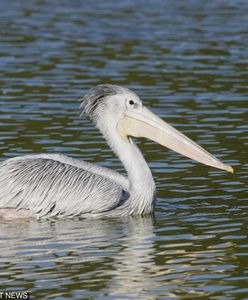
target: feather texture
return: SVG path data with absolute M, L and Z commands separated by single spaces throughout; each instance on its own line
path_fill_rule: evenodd
M 121 201 L 123 193 L 123 189 L 127 189 L 128 185 L 127 179 L 123 176 L 114 171 L 82 161 L 61 155 L 49 155 L 41 154 L 12 158 L 5 161 L 0 164 L 0 208 L 28 209 L 32 215 L 39 217 L 66 216 L 77 216 L 85 214 L 105 212 L 111 210 L 119 205 Z M 94 205 L 91 204 L 94 200 Z
M 84 113 L 88 115 L 89 117 L 93 119 L 101 114 L 102 109 L 104 109 L 105 101 L 106 97 L 115 95 L 116 94 L 121 91 L 121 87 L 115 85 L 109 84 L 102 84 L 104 85 L 99 85 L 96 87 L 92 89 L 83 97 L 82 101 L 81 108 L 84 108 L 82 114 Z

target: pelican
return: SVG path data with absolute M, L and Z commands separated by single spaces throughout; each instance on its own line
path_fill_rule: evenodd
M 0 210 L 3 215 L 11 212 L 13 216 L 24 215 L 28 217 L 46 218 L 55 217 L 111 217 L 134 216 L 149 214 L 154 211 L 155 201 L 155 184 L 150 170 L 141 152 L 133 140 L 133 137 L 137 138 L 142 137 L 152 140 L 163 146 L 171 149 L 189 158 L 209 166 L 228 171 L 233 172 L 232 167 L 224 164 L 197 144 L 168 124 L 145 107 L 139 97 L 132 90 L 111 84 L 101 84 L 92 89 L 83 97 L 81 107 L 82 111 L 81 115 L 88 115 L 103 135 L 110 147 L 124 165 L 127 175 L 123 175 L 113 170 L 59 154 L 45 154 L 29 155 L 7 159 L 0 164 Z

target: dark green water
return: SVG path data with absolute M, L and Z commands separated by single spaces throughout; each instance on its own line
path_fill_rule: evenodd
M 100 83 L 115 83 L 134 89 L 152 110 L 234 168 L 237 172 L 230 174 L 203 166 L 148 141 L 141 141 L 140 145 L 153 172 L 157 186 L 157 204 L 155 217 L 120 220 L 88 220 L 32 221 L 20 224 L 11 222 L 0 222 L 0 290 L 29 290 L 35 299 L 248 299 L 248 243 L 247 234 L 248 214 L 247 193 L 248 73 L 248 1 L 195 1 L 112 1 L 14 1 L 0 0 L 0 160 L 15 156 L 33 153 L 61 153 L 124 171 L 120 163 L 88 120 L 79 118 L 79 100 L 89 88 Z

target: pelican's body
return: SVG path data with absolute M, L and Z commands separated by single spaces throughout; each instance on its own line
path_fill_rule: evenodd
M 10 214 L 41 217 L 76 216 L 84 217 L 95 216 L 109 216 L 114 217 L 147 214 L 153 212 L 155 203 L 155 185 L 151 172 L 140 151 L 129 136 L 137 137 L 141 136 L 149 138 L 182 154 L 206 164 L 222 169 L 232 171 L 231 167 L 225 165 L 200 147 L 146 109 L 137 95 L 130 90 L 112 85 L 100 85 L 86 94 L 83 100 L 84 112 L 89 115 L 106 139 L 109 145 L 122 162 L 127 172 L 127 177 L 112 170 L 80 160 L 57 154 L 50 154 L 30 155 L 8 159 L 0 164 L 0 215 Z

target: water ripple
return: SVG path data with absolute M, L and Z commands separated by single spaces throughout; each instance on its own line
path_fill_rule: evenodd
M 246 1 L 197 1 L 193 0 L 168 2 L 157 0 L 145 5 L 141 0 L 133 1 L 127 0 L 119 2 L 61 1 L 59 5 L 52 6 L 47 0 L 18 2 L 5 0 L 0 2 L 0 28 L 1 38 L 0 63 L 2 78 L 0 89 L 0 142 L 1 160 L 18 155 L 46 152 L 53 153 L 58 152 L 100 164 L 124 172 L 122 165 L 109 149 L 105 142 L 89 121 L 80 117 L 79 103 L 86 90 L 99 83 L 113 82 L 134 89 L 154 112 L 186 134 L 225 162 L 235 167 L 235 174 L 228 174 L 203 166 L 148 141 L 137 141 L 151 167 L 157 186 L 157 204 L 155 217 L 120 220 L 63 220 L 38 222 L 31 221 L 18 224 L 0 222 L 0 290 L 30 290 L 33 297 L 45 299 L 120 299 L 166 299 L 191 297 L 205 299 L 244 299 L 247 294 L 247 197 L 247 68 L 247 38 L 245 27 L 248 9 Z

